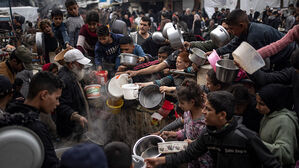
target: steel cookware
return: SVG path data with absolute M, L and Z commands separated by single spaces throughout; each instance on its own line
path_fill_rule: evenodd
M 176 29 L 173 27 L 167 29 L 167 33 L 168 39 L 172 48 L 175 49 L 179 49 L 183 47 L 184 41 L 183 37 L 181 33 L 180 29 Z
M 154 32 L 152 35 L 152 37 L 153 41 L 157 43 L 157 44 L 161 44 L 165 42 L 166 39 L 165 38 L 161 32 Z
M 238 74 L 239 70 L 239 68 L 234 64 L 233 60 L 227 59 L 221 59 L 223 60 L 218 60 L 216 64 L 216 78 L 222 82 L 226 83 L 230 83 L 230 82 L 234 81 Z
M 142 88 L 139 94 L 139 101 L 141 105 L 145 108 L 152 109 L 159 109 L 163 104 L 165 96 L 165 93 L 161 93 L 159 89 L 159 86 L 155 85 L 149 85 L 143 88 Z
M 230 40 L 230 36 L 229 34 L 223 26 L 219 25 L 212 31 L 211 30 L 210 37 L 213 42 L 214 43 L 219 47 L 221 47 L 227 44 Z
M 135 66 L 136 66 L 138 61 L 138 59 L 139 57 L 133 54 L 126 53 L 122 53 L 119 55 L 120 59 L 120 64 L 127 66 L 132 66 L 130 67 Z
M 145 159 L 146 158 L 153 158 L 158 157 L 161 155 L 158 150 L 158 143 L 163 142 L 165 142 L 163 138 L 159 136 L 155 135 L 150 135 L 143 137 L 138 140 L 135 144 L 133 148 L 133 154 L 139 156 L 140 156 Z
M 200 66 L 204 65 L 207 59 L 205 55 L 205 52 L 197 48 L 193 48 L 189 51 L 191 51 L 189 55 L 189 59 L 198 66 Z

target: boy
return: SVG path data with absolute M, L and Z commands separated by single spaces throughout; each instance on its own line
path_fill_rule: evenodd
M 63 22 L 63 14 L 61 10 L 57 9 L 53 9 L 51 13 L 52 23 L 52 30 L 61 47 L 65 48 L 69 48 L 70 46 L 70 40 L 66 29 L 66 25 Z
M 58 48 L 58 44 L 57 39 L 56 39 L 51 27 L 51 23 L 50 20 L 46 19 L 43 19 L 43 20 L 39 22 L 39 28 L 43 33 L 43 37 L 42 37 L 45 45 L 43 47 L 43 53 L 44 59 L 46 63 L 50 63 L 50 58 L 49 53 L 51 52 L 55 52 Z
M 108 27 L 104 25 L 100 25 L 102 26 L 99 26 L 97 32 L 98 38 L 98 42 L 96 43 L 95 50 L 95 63 L 97 67 L 97 70 L 101 70 L 103 69 L 108 70 L 108 71 L 113 77 L 113 74 L 118 67 L 120 61 L 118 56 L 120 52 L 119 39 L 124 36 L 120 34 L 115 34 L 109 31 Z
M 66 0 L 65 5 L 66 8 L 68 13 L 68 16 L 65 23 L 66 25 L 68 34 L 70 39 L 69 44 L 72 46 L 76 46 L 78 39 L 79 33 L 81 28 L 84 24 L 84 20 L 83 19 L 79 14 L 79 8 L 75 0 Z
M 111 142 L 104 147 L 104 151 L 106 155 L 109 168 L 131 168 L 133 167 L 132 160 L 132 156 L 131 151 L 128 145 L 122 142 Z
M 255 168 L 264 167 L 273 168 L 280 167 L 279 163 L 262 142 L 254 133 L 242 125 L 238 125 L 236 119 L 233 118 L 235 102 L 233 95 L 226 91 L 216 91 L 208 93 L 203 113 L 205 115 L 206 121 L 207 129 L 203 131 L 200 137 L 189 145 L 186 150 L 178 153 L 156 158 L 145 159 L 148 168 L 151 168 L 161 164 L 165 164 L 170 167 L 185 162 L 189 162 L 197 158 L 208 151 L 209 151 L 214 162 L 214 168 Z

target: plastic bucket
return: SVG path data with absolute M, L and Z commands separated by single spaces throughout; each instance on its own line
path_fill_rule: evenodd
M 107 90 L 110 96 L 111 95 L 113 97 L 117 98 L 121 98 L 123 95 L 122 87 L 121 87 L 122 85 L 132 83 L 132 79 L 131 78 L 130 79 L 128 74 L 120 74 L 122 75 L 117 75 L 112 78 L 109 82 L 108 85 Z
M 101 95 L 100 93 L 101 85 L 95 84 L 91 85 L 89 85 L 85 86 L 84 90 L 85 90 L 87 98 L 90 99 L 95 99 L 100 97 Z
M 247 72 L 250 74 L 252 74 L 259 69 L 265 66 L 265 63 L 261 56 L 251 45 L 246 42 L 242 42 L 238 48 L 232 53 L 232 57 L 233 56 L 235 61 Z
M 164 118 L 168 116 L 168 115 L 174 107 L 174 106 L 170 101 L 166 100 L 165 99 L 163 106 L 159 109 L 158 113 L 159 111 L 159 114 L 163 116 Z
M 120 98 L 121 99 L 114 99 L 110 98 L 106 100 L 106 102 L 107 110 L 114 114 L 116 114 L 120 113 L 122 107 L 124 103 L 124 100 Z
M 216 65 L 217 61 L 221 59 L 217 53 L 216 50 L 212 50 L 214 51 L 208 56 L 208 60 L 210 64 L 216 73 Z
M 102 84 L 100 85 L 105 85 L 107 81 L 108 71 L 103 70 L 101 71 L 96 71 L 95 74 L 97 79 L 97 83 Z
M 139 86 L 136 84 L 126 84 L 122 85 L 122 86 L 124 97 L 124 99 L 129 100 L 133 100 L 138 98 L 138 92 Z

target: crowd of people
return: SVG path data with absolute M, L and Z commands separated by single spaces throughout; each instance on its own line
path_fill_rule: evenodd
M 111 11 L 102 9 L 79 13 L 79 6 L 75 0 L 66 0 L 65 5 L 67 16 L 58 8 L 52 9 L 48 18 L 39 18 L 35 26 L 26 21 L 24 17 L 19 15 L 15 16 L 12 23 L 18 43 L 7 45 L 0 53 L 8 53 L 8 58 L 0 63 L 0 128 L 15 125 L 26 127 L 35 132 L 43 143 L 45 154 L 42 167 L 49 168 L 59 167 L 64 168 L 79 167 L 128 168 L 133 166 L 130 144 L 119 142 L 110 142 L 103 147 L 90 143 L 79 144 L 66 151 L 59 160 L 55 152 L 53 142 L 66 141 L 82 142 L 89 123 L 91 110 L 83 86 L 97 83 L 92 76 L 95 71 L 108 71 L 108 80 L 118 74 L 128 74 L 131 79 L 142 88 L 151 85 L 157 85 L 162 93 L 167 93 L 166 100 L 175 105 L 175 109 L 167 115 L 174 120 L 157 133 L 145 133 L 158 135 L 166 139 L 173 139 L 189 142 L 186 150 L 156 158 L 145 158 L 146 167 L 152 168 L 162 165 L 174 167 L 187 162 L 189 167 L 221 168 L 228 167 L 245 167 L 252 168 L 265 167 L 274 168 L 278 167 L 289 168 L 294 167 L 299 159 L 298 137 L 299 133 L 298 117 L 299 113 L 299 25 L 299 0 L 295 5 L 291 4 L 287 10 L 271 9 L 267 6 L 262 15 L 251 8 L 249 15 L 241 9 L 232 10 L 223 8 L 219 11 L 215 6 L 215 12 L 210 19 L 204 10 L 192 10 L 187 8 L 183 13 L 168 11 L 166 7 L 156 14 L 151 9 L 147 13 L 124 10 Z M 200 48 L 208 57 L 214 50 L 222 59 L 233 59 L 232 52 L 244 41 L 250 44 L 266 62 L 266 66 L 251 74 L 245 72 L 232 82 L 223 82 L 218 79 L 213 67 L 205 74 L 206 84 L 201 84 L 193 77 L 172 73 L 174 71 L 195 74 L 203 68 L 189 60 L 190 48 Z M 183 31 L 184 43 L 180 49 L 172 48 L 169 40 L 157 41 L 152 34 L 157 31 L 163 32 L 164 27 L 168 22 Z M 222 25 L 230 35 L 231 40 L 225 46 L 218 46 L 210 38 L 210 34 L 218 25 Z M 38 45 L 34 40 L 37 32 L 42 32 L 42 51 L 39 62 L 42 67 L 37 73 L 34 68 L 32 60 L 37 57 L 34 53 Z M 133 67 L 121 65 L 120 54 L 133 54 L 138 57 L 138 64 Z M 116 20 L 122 20 L 126 25 L 126 33 L 112 32 L 112 22 Z M 27 24 L 27 29 L 22 29 L 22 24 Z M 237 66 L 242 67 L 236 62 Z

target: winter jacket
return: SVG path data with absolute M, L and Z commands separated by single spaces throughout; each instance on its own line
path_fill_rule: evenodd
M 270 26 L 262 24 L 256 23 L 250 23 L 248 26 L 247 34 L 243 34 L 239 37 L 235 37 L 226 45 L 220 48 L 216 49 L 216 50 L 219 55 L 223 55 L 229 53 L 231 53 L 244 41 L 248 42 L 251 46 L 257 50 L 271 43 L 281 39 L 284 35 L 277 30 Z M 289 59 L 292 53 L 295 48 L 295 43 L 291 43 L 282 50 L 276 54 L 271 57 L 270 57 L 272 68 L 273 66 L 275 70 L 280 70 L 287 66 L 290 66 Z
M 2 75 L 8 78 L 13 85 L 15 79 L 16 73 L 16 71 L 15 73 L 9 64 L 8 61 L 4 61 L 6 62 L 1 62 L 0 65 L 0 75 Z
M 59 98 L 60 104 L 57 108 L 56 115 L 57 113 L 57 121 L 56 119 L 57 131 L 58 135 L 65 137 L 69 136 L 74 130 L 75 123 L 74 121 L 70 121 L 71 116 L 74 112 L 78 112 L 81 116 L 86 116 L 86 111 L 85 100 L 84 96 L 81 91 L 79 84 L 74 74 L 67 67 L 63 67 L 59 70 L 58 75 L 59 77 L 63 82 L 65 86 L 62 91 L 62 92 L 60 99 Z
M 213 160 L 213 164 L 215 168 L 258 168 L 263 166 L 265 168 L 277 168 L 281 167 L 279 163 L 262 142 L 254 133 L 242 125 L 238 125 L 235 119 L 233 117 L 232 121 L 227 124 L 222 128 L 220 130 L 216 130 L 216 128 L 208 127 L 202 133 L 200 137 L 189 145 L 186 150 L 175 154 L 167 155 L 166 158 L 166 165 L 170 167 L 174 167 L 180 163 L 189 162 L 197 158 L 205 153 L 209 151 Z
M 95 46 L 98 41 L 98 37 L 96 33 L 97 32 L 92 32 L 88 29 L 88 25 L 86 24 L 81 27 L 77 42 L 76 46 L 77 46 L 76 48 L 80 50 L 85 56 L 94 57 L 95 57 L 94 50 L 95 50 Z
M 56 27 L 54 23 L 52 23 L 52 30 L 54 34 L 60 45 L 64 48 L 66 48 L 66 44 L 70 44 L 70 39 L 68 35 L 65 23 L 61 23 L 61 25 L 57 27 Z
M 204 52 L 213 51 L 211 50 L 216 49 L 218 48 L 217 45 L 216 45 L 211 41 L 213 40 L 208 40 L 206 41 L 194 41 L 190 42 L 190 48 L 198 48 L 204 51 Z
M 286 68 L 280 71 L 273 72 L 271 73 L 267 73 L 260 70 L 256 71 L 253 75 L 250 75 L 250 78 L 254 81 L 257 86 L 263 86 L 272 83 L 278 83 L 287 85 L 291 85 L 293 90 L 294 112 L 295 111 L 297 114 L 298 117 L 299 115 L 299 73 L 297 72 L 296 72 L 295 68 L 291 67 L 290 68 Z
M 24 104 L 19 104 L 15 103 L 17 104 L 12 104 L 5 110 L 9 113 L 7 113 L 0 117 L 0 127 L 12 125 L 17 125 L 26 127 L 33 131 L 38 135 L 42 142 L 44 147 L 45 155 L 44 160 L 42 166 L 42 168 L 54 168 L 58 167 L 59 163 L 59 161 L 56 155 L 53 144 L 52 143 L 49 132 L 47 128 L 44 123 L 42 123 L 39 119 L 39 114 L 40 112 L 35 108 L 31 106 Z
M 267 148 L 272 152 L 274 156 L 278 158 L 280 162 L 283 166 L 290 166 L 294 167 L 295 163 L 294 156 L 294 149 L 298 148 L 296 133 L 298 133 L 299 128 L 298 123 L 298 119 L 295 113 L 284 108 L 283 110 L 275 111 L 269 114 L 265 115 L 261 121 L 260 128 L 260 137 L 263 141 Z

